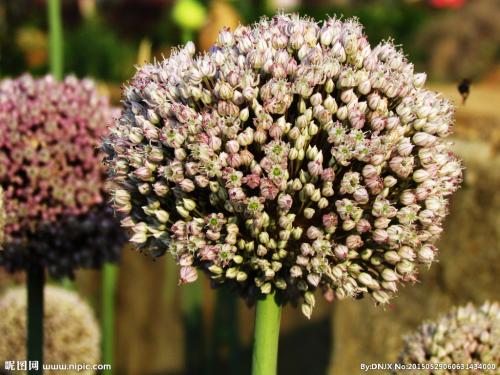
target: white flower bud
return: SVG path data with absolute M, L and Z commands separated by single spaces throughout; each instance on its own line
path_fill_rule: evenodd
M 299 227 L 297 227 L 292 229 L 292 236 L 294 240 L 298 240 L 302 237 L 303 229 Z
M 417 169 L 413 174 L 413 180 L 418 183 L 421 183 L 429 179 L 430 177 L 429 173 L 424 169 Z
M 327 199 L 323 197 L 318 201 L 318 208 L 321 209 L 326 209 L 324 208 L 328 207 L 329 203 Z
M 156 212 L 155 210 L 155 215 L 159 222 L 164 223 L 168 222 L 169 218 L 169 213 L 164 210 L 157 210 Z
M 191 211 L 195 209 L 196 207 L 196 202 L 192 199 L 183 198 L 182 201 L 183 201 L 183 205 L 186 210 Z
M 310 219 L 314 216 L 315 210 L 312 208 L 308 208 L 304 209 L 304 216 L 306 219 Z

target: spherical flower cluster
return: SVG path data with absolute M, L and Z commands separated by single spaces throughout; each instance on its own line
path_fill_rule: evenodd
M 113 118 L 114 113 L 106 98 L 98 95 L 93 82 L 69 77 L 59 83 L 49 76 L 39 79 L 25 75 L 17 79 L 8 79 L 0 82 L 0 186 L 4 188 L 6 217 L 5 230 L 5 249 L 0 252 L 0 263 L 10 270 L 25 269 L 28 262 L 36 262 L 49 266 L 55 277 L 71 273 L 73 269 L 85 265 L 90 257 L 97 263 L 107 259 L 116 260 L 119 252 L 120 233 L 119 222 L 112 218 L 113 213 L 106 210 L 105 193 L 106 174 L 98 146 Z M 92 221 L 102 217 L 106 222 Z
M 107 162 L 116 188 L 113 195 L 115 209 L 125 215 L 122 225 L 133 233 L 130 241 L 158 256 L 168 250 L 180 265 L 180 282 L 193 282 L 197 277 L 196 267 L 206 271 L 216 284 L 230 283 L 250 298 L 275 291 L 283 301 L 301 299 L 304 314 L 310 316 L 315 302 L 312 291 L 321 289 L 327 299 L 353 297 L 369 292 L 378 303 L 386 303 L 401 283 L 415 281 L 419 264 L 430 265 L 438 251 L 433 244 L 441 232 L 450 194 L 456 190 L 461 180 L 461 166 L 444 139 L 451 131 L 453 108 L 447 100 L 423 88 L 426 76 L 415 72 L 402 53 L 388 42 L 371 48 L 357 20 L 341 21 L 332 17 L 321 24 L 295 15 L 279 15 L 250 27 L 240 26 L 233 32 L 224 29 L 209 53 L 196 55 L 191 42 L 162 62 L 142 67 L 124 90 L 124 110 L 103 147 L 109 155 Z
M 405 364 L 416 363 L 423 364 L 438 363 L 461 364 L 500 364 L 500 305 L 496 303 L 487 303 L 478 308 L 470 304 L 463 307 L 455 308 L 449 313 L 436 321 L 422 324 L 415 333 L 406 337 L 404 349 L 399 358 L 399 362 Z M 482 373 L 483 371 L 471 368 L 470 370 L 445 370 L 441 372 L 419 371 L 418 374 L 471 374 Z
M 46 286 L 44 292 L 45 301 L 44 320 L 44 362 L 52 364 L 73 364 L 78 363 L 95 364 L 99 362 L 100 356 L 100 331 L 91 307 L 79 297 L 77 293 L 53 286 Z M 26 361 L 26 345 L 27 327 L 26 310 L 27 298 L 25 288 L 12 288 L 0 300 L 0 337 L 0 361 Z M 95 371 L 87 370 L 83 374 L 93 374 Z M 44 373 L 56 373 L 57 371 L 44 371 Z

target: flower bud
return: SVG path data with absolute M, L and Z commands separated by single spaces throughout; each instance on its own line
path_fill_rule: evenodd
M 182 201 L 183 201 L 183 205 L 186 210 L 191 211 L 195 209 L 196 207 L 196 202 L 192 199 L 183 198 Z
M 292 235 L 293 239 L 297 241 L 298 240 L 301 238 L 303 231 L 303 229 L 299 227 L 297 227 L 292 229 Z
M 306 219 L 310 219 L 314 216 L 315 210 L 312 208 L 308 208 L 304 209 L 304 216 Z

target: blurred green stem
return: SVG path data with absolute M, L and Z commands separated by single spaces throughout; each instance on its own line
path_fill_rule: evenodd
M 44 305 L 44 287 L 45 279 L 44 268 L 39 265 L 30 265 L 27 277 L 27 300 L 28 329 L 27 342 L 27 355 L 28 361 L 36 361 L 38 364 L 38 370 L 29 370 L 29 374 L 42 374 L 43 360 L 43 327 Z
M 195 282 L 182 286 L 183 290 L 182 299 L 182 308 L 185 334 L 186 374 L 201 374 L 203 370 L 204 336 L 203 333 L 202 308 L 202 284 L 199 279 Z
M 61 7 L 60 0 L 48 0 L 48 14 L 49 32 L 50 70 L 52 75 L 58 80 L 62 80 L 63 76 L 63 35 L 61 15 Z
M 257 301 L 256 310 L 256 315 L 254 333 L 253 355 L 252 364 L 252 375 L 276 375 L 277 369 L 278 346 L 281 314 L 281 308 L 276 302 L 274 294 L 266 295 L 265 299 Z
M 165 273 L 164 278 L 165 282 L 164 289 L 165 299 L 167 306 L 171 306 L 174 300 L 176 288 L 177 278 L 177 267 L 174 259 L 167 253 L 165 256 Z
M 102 315 L 101 319 L 102 323 L 102 363 L 111 365 L 111 370 L 103 370 L 102 374 L 112 374 L 114 359 L 114 308 L 116 284 L 118 270 L 117 266 L 111 263 L 104 263 L 102 270 Z
M 238 374 L 242 373 L 240 353 L 241 347 L 239 333 L 239 323 L 238 296 L 227 287 L 221 287 L 216 290 L 216 296 L 215 309 L 213 319 L 212 331 L 209 337 L 208 350 L 208 354 L 206 362 L 207 374 L 216 374 L 221 364 L 224 364 L 220 354 L 222 350 L 229 353 L 228 357 L 229 363 L 227 363 L 227 372 L 231 374 Z
M 182 28 L 182 33 L 181 38 L 182 36 L 182 42 L 185 44 L 190 41 L 193 41 L 194 43 L 193 37 L 194 39 L 194 34 L 192 30 L 186 28 Z

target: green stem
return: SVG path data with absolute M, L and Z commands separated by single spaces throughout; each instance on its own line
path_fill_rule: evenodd
M 111 369 L 107 370 L 103 370 L 102 374 L 112 374 L 112 371 L 114 359 L 114 305 L 117 274 L 118 269 L 117 266 L 111 263 L 104 263 L 102 270 L 102 350 L 102 363 L 111 365 Z
M 186 28 L 182 28 L 181 33 L 182 43 L 186 44 L 187 42 L 192 41 L 194 42 L 194 34 L 192 30 Z
M 28 291 L 27 295 L 28 301 L 27 311 L 28 317 L 28 330 L 27 345 L 28 361 L 36 361 L 38 364 L 38 370 L 29 370 L 29 375 L 42 374 L 43 360 L 43 327 L 44 305 L 44 285 L 45 279 L 44 268 L 39 265 L 31 265 L 26 273 L 28 273 L 27 277 Z
M 185 347 L 187 355 L 186 370 L 186 374 L 201 374 L 203 370 L 204 334 L 203 336 L 202 305 L 202 284 L 199 279 L 195 282 L 182 286 L 183 290 L 182 297 L 182 308 L 184 325 L 185 343 Z
M 228 352 L 228 373 L 233 374 L 238 374 L 242 372 L 240 355 L 241 347 L 239 335 L 239 325 L 238 298 L 228 287 L 221 287 L 216 290 L 216 298 L 212 329 L 209 339 L 208 348 L 208 354 L 206 362 L 207 374 L 211 374 L 216 373 L 218 366 L 225 361 L 221 357 L 221 352 Z
M 49 50 L 50 70 L 52 75 L 58 80 L 62 80 L 63 76 L 63 35 L 61 16 L 61 7 L 60 0 L 48 0 L 48 11 L 49 35 Z
M 173 258 L 169 254 L 165 254 L 165 266 L 164 283 L 165 281 L 164 290 L 165 299 L 167 306 L 171 306 L 173 304 L 176 290 L 177 282 L 177 267 Z
M 255 326 L 254 333 L 253 356 L 252 363 L 252 375 L 275 375 L 277 371 L 278 344 L 281 313 L 281 307 L 277 304 L 273 294 L 265 296 L 265 299 L 257 301 Z

